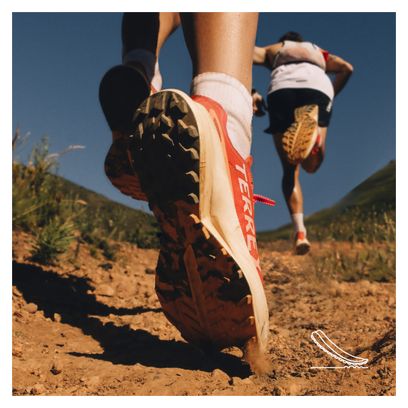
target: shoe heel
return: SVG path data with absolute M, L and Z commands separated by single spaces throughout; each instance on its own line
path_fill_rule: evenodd
M 140 103 L 149 96 L 150 92 L 149 84 L 143 74 L 137 69 L 133 67 L 124 65 L 119 65 L 110 69 L 104 76 L 101 81 L 99 89 L 99 98 L 102 109 L 109 126 L 111 130 L 115 130 L 125 132 L 132 132 L 133 116 Z
M 203 127 L 199 128 L 196 108 L 188 96 L 175 91 L 168 90 L 153 94 L 142 103 L 135 113 L 133 137 L 129 138 L 133 164 L 149 201 L 149 205 L 156 217 L 162 232 L 160 253 L 156 273 L 156 291 L 164 312 L 169 321 L 174 324 L 186 340 L 203 348 L 211 347 L 217 349 L 233 345 L 242 346 L 251 338 L 257 335 L 251 291 L 239 266 L 213 234 L 205 227 L 200 216 L 200 139 L 203 135 Z

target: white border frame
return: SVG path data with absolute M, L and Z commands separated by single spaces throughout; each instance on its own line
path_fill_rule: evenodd
M 203 1 L 199 4 L 193 0 L 188 1 L 182 0 L 150 0 L 146 2 L 135 0 L 108 1 L 84 0 L 58 1 L 44 0 L 3 0 L 0 4 L 0 28 L 1 70 L 0 81 L 1 119 L 0 123 L 2 147 L 0 151 L 0 163 L 2 172 L 1 195 L 1 218 L 2 222 L 1 251 L 2 267 L 0 274 L 0 399 L 2 406 L 29 404 L 33 407 L 51 404 L 72 403 L 69 397 L 11 397 L 11 324 L 12 320 L 11 285 L 11 202 L 11 153 L 9 136 L 12 131 L 12 63 L 12 12 L 112 12 L 135 11 L 222 11 L 303 12 L 397 12 L 397 127 L 397 218 L 398 222 L 397 235 L 397 314 L 399 317 L 407 306 L 407 297 L 405 291 L 408 286 L 406 252 L 401 250 L 406 242 L 404 236 L 407 225 L 407 211 L 399 211 L 407 202 L 407 190 L 403 175 L 408 174 L 407 161 L 404 154 L 407 145 L 408 132 L 401 119 L 407 114 L 407 78 L 405 65 L 407 30 L 407 0 L 344 0 L 340 3 L 320 0 L 293 0 L 289 1 L 267 0 L 241 0 L 219 2 Z M 396 405 L 407 399 L 407 354 L 404 342 L 408 340 L 407 335 L 406 316 L 403 321 L 398 318 L 397 343 L 397 397 L 386 398 L 362 397 L 370 406 L 389 405 Z M 276 404 L 269 398 L 279 398 L 279 404 L 308 404 L 319 405 L 328 404 L 338 406 L 349 402 L 352 397 L 270 397 L 249 397 L 251 401 L 245 399 L 245 403 L 266 404 Z M 164 400 L 160 397 L 138 397 L 137 401 L 132 397 L 91 397 L 97 405 L 112 405 L 112 398 L 120 398 L 121 404 L 157 403 L 169 405 L 170 399 Z M 224 403 L 217 397 L 194 397 L 194 403 L 190 398 L 176 397 L 170 400 L 176 405 L 193 403 L 199 406 L 216 403 Z M 230 397 L 230 404 L 243 403 L 242 397 Z M 84 402 L 81 397 L 76 397 L 75 402 Z M 358 403 L 366 402 L 359 398 Z M 58 402 L 53 398 L 59 398 Z

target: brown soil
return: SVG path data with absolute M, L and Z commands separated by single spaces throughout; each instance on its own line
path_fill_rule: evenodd
M 30 236 L 16 232 L 13 237 L 13 395 L 334 395 L 395 395 L 395 283 L 352 282 L 338 282 L 314 273 L 309 256 L 296 257 L 287 251 L 276 251 L 266 248 L 260 249 L 270 314 L 270 337 L 267 357 L 263 360 L 258 374 L 254 374 L 243 360 L 241 350 L 234 348 L 209 356 L 185 342 L 163 315 L 154 291 L 154 270 L 158 253 L 154 250 L 143 250 L 129 244 L 120 244 L 116 262 L 108 262 L 101 257 L 92 257 L 87 246 L 81 246 L 75 263 L 67 258 L 54 267 L 45 267 L 29 262 Z M 320 328 L 337 344 L 348 352 L 370 359 L 366 369 L 351 368 L 337 369 L 311 369 L 315 366 L 342 366 L 339 362 L 326 355 L 311 341 L 310 334 Z

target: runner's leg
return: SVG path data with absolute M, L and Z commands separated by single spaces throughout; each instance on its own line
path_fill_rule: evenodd
M 108 124 L 112 132 L 113 143 L 107 155 L 105 162 L 105 171 L 112 184 L 125 194 L 137 199 L 143 200 L 147 199 L 142 191 L 138 177 L 135 173 L 128 159 L 129 155 L 126 139 L 127 135 L 132 134 L 134 130 L 133 117 L 136 110 L 152 91 L 160 90 L 162 86 L 162 80 L 158 64 L 158 58 L 162 45 L 180 23 L 179 13 L 124 13 L 122 21 L 122 64 L 112 67 L 104 76 L 99 87 L 99 99 Z
M 274 136 L 274 142 L 283 168 L 282 189 L 287 206 L 290 214 L 303 213 L 303 197 L 301 187 L 299 180 L 299 165 L 293 165 L 287 162 L 285 154 L 282 147 L 282 134 L 276 133 Z
M 180 24 L 180 20 L 179 13 L 165 13 L 124 13 L 122 23 L 122 33 L 123 53 L 124 55 L 135 49 L 144 49 L 153 53 L 158 57 L 161 49 L 167 39 L 177 28 Z
M 208 97 L 220 104 L 227 114 L 227 127 L 232 144 L 245 160 L 250 154 L 251 139 L 252 99 L 250 93 L 252 82 L 252 58 L 258 18 L 258 13 L 182 13 L 181 17 L 185 39 L 191 56 L 193 67 L 193 80 L 191 90 L 192 94 Z
M 249 166 L 250 128 L 252 113 L 251 85 L 252 58 L 258 14 L 222 13 L 181 14 L 184 35 L 193 62 L 192 98 L 178 90 L 165 90 L 152 95 L 142 103 L 134 119 L 137 124 L 134 137 L 133 158 L 149 201 L 150 207 L 157 218 L 162 230 L 161 245 L 156 281 L 156 288 L 166 316 L 176 325 L 187 340 L 202 345 L 210 343 L 217 347 L 234 344 L 243 346 L 249 339 L 264 350 L 268 334 L 268 311 L 259 264 L 253 215 L 252 184 Z M 245 139 L 248 130 L 247 143 L 238 143 L 244 152 L 239 151 L 233 140 Z M 237 286 L 244 288 L 235 298 L 231 297 L 232 289 Z M 234 134 L 231 133 L 227 121 L 231 116 L 234 120 Z
M 182 13 L 181 17 L 185 39 L 192 59 L 194 76 L 207 72 L 219 72 L 227 74 L 239 80 L 250 93 L 252 82 L 252 61 L 258 18 L 258 13 Z

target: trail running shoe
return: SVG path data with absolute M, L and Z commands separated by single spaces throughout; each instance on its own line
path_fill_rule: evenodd
M 287 159 L 291 164 L 296 165 L 308 157 L 315 144 L 318 133 L 318 105 L 306 105 L 296 109 L 294 114 L 295 118 L 295 122 L 284 132 L 282 140 L 282 147 L 287 157 Z
M 105 173 L 113 185 L 120 190 L 123 194 L 128 195 L 135 199 L 147 201 L 147 198 L 141 188 L 139 179 L 132 166 L 130 158 L 130 153 L 127 136 L 134 132 L 134 127 L 133 116 L 140 103 L 148 97 L 152 91 L 151 87 L 143 71 L 135 67 L 126 65 L 119 65 L 110 69 L 104 76 L 101 82 L 99 90 L 99 97 L 102 108 L 108 124 L 114 135 L 114 140 L 109 150 L 105 160 Z
M 301 165 L 304 170 L 309 173 L 315 173 L 321 165 L 323 161 L 323 154 L 321 145 L 321 141 L 320 134 L 317 135 L 316 141 L 311 151 L 307 157 L 307 158 L 302 161 Z
M 140 178 L 142 188 L 161 227 L 161 245 L 156 274 L 156 291 L 166 317 L 173 323 L 187 341 L 206 348 L 221 349 L 232 345 L 243 346 L 247 343 L 255 344 L 259 350 L 265 349 L 268 333 L 268 310 L 263 286 L 255 235 L 254 212 L 250 159 L 244 161 L 230 143 L 226 128 L 226 115 L 220 105 L 208 98 L 199 96 L 191 98 L 179 90 L 167 90 L 156 93 L 145 100 L 137 110 L 135 117 L 135 133 L 128 138 L 134 167 Z
M 310 250 L 311 245 L 306 236 L 305 232 L 299 231 L 295 234 L 294 245 L 295 255 L 303 255 L 307 254 Z

